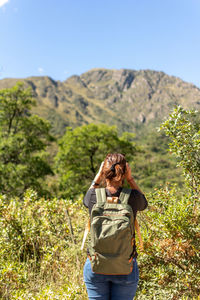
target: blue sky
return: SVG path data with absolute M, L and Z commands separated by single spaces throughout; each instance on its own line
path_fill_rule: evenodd
M 200 87 L 200 0 L 56 0 L 0 0 L 0 78 L 15 77 L 19 78 L 33 76 L 47 75 L 57 80 L 64 80 L 70 76 L 75 74 L 79 75 L 93 68 L 103 68 L 118 69 L 125 68 L 137 70 L 148 69 L 163 71 L 167 74 L 177 76 Z

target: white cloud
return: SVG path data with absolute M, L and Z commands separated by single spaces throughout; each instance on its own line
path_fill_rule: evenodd
M 0 7 L 3 7 L 7 2 L 8 4 L 9 0 L 0 0 Z
M 44 69 L 41 67 L 40 68 L 39 66 L 38 71 L 41 75 L 44 73 Z

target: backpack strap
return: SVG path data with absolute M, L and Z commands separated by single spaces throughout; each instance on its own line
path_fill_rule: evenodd
M 128 201 L 132 190 L 127 188 L 123 188 L 120 194 L 119 198 L 121 202 L 121 203 L 128 204 Z
M 119 198 L 122 203 L 127 204 L 128 204 L 128 201 L 131 193 L 131 189 L 123 188 L 121 193 L 120 194 Z M 140 251 L 144 251 L 142 250 L 144 249 L 143 242 L 140 230 L 139 224 L 137 220 L 136 215 L 135 217 L 134 226 L 137 233 L 138 238 L 139 242 L 139 245 Z M 134 251 L 136 251 L 136 249 L 135 240 L 134 243 Z M 134 235 L 134 239 L 135 239 L 135 233 Z
M 140 230 L 139 224 L 137 220 L 137 218 L 135 218 L 134 227 L 135 225 L 135 230 L 136 230 L 139 242 L 139 247 L 142 252 L 144 249 L 143 241 L 142 238 Z
M 84 247 L 84 246 L 87 236 L 90 231 L 90 218 L 86 224 L 83 238 L 81 248 L 82 251 Z
M 105 188 L 97 188 L 95 189 L 96 195 L 97 204 L 101 204 L 106 202 L 106 192 Z

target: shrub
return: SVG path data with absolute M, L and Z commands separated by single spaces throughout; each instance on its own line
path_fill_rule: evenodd
M 75 203 L 62 199 L 56 199 L 47 200 L 38 197 L 34 191 L 28 190 L 23 199 L 15 198 L 8 199 L 4 196 L 0 197 L 0 279 L 0 298 L 5 299 L 29 299 L 28 295 L 38 296 L 35 299 L 45 299 L 52 293 L 61 297 L 51 299 L 62 299 L 61 294 L 69 295 L 74 296 L 66 299 L 75 299 L 76 294 L 84 293 L 84 287 L 81 272 L 85 258 L 80 251 L 80 245 L 76 241 L 82 233 L 84 218 L 84 212 L 80 205 L 80 200 Z M 74 233 L 72 232 L 71 223 L 73 219 L 74 229 Z
M 170 151 L 175 155 L 178 160 L 178 165 L 181 166 L 184 174 L 186 184 L 190 189 L 193 195 L 196 196 L 196 200 L 200 194 L 200 112 L 191 110 L 188 111 L 184 110 L 181 106 L 177 106 L 167 120 L 161 125 L 160 129 L 163 129 L 168 136 L 169 136 L 171 141 L 169 145 L 170 147 Z
M 164 189 L 156 190 L 148 196 L 149 202 L 149 208 L 146 214 L 140 218 L 143 226 L 143 232 L 145 251 L 139 255 L 140 277 L 140 283 L 136 299 L 192 299 L 192 297 L 197 297 L 200 293 L 200 246 L 199 242 L 200 234 L 200 219 L 199 206 L 194 210 L 194 205 L 193 198 L 189 194 L 184 194 L 184 192 L 178 191 L 176 186 L 169 188 L 168 186 Z
M 39 198 L 35 192 L 28 190 L 22 200 L 15 198 L 8 199 L 4 196 L 0 197 L 0 299 L 55 299 L 86 300 L 87 296 L 82 275 L 83 267 L 86 256 L 86 251 L 79 251 L 88 214 L 83 207 L 81 198 L 72 201 L 61 199 L 49 199 Z M 176 186 L 168 187 L 156 190 L 148 195 L 149 207 L 147 211 L 139 215 L 144 243 L 144 252 L 139 253 L 138 259 L 140 272 L 140 280 L 138 290 L 135 299 L 146 300 L 150 299 L 185 300 L 193 299 L 197 300 L 200 293 L 200 246 L 199 242 L 200 222 L 199 206 L 194 210 L 193 198 L 188 194 L 178 190 Z

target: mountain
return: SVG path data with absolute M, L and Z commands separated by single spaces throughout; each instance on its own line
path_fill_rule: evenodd
M 118 70 L 98 69 L 93 69 L 79 76 L 75 75 L 62 82 L 53 80 L 52 78 L 46 76 L 40 77 L 30 77 L 23 79 L 4 79 L 0 80 L 0 89 L 7 88 L 15 85 L 17 81 L 21 81 L 32 88 L 34 97 L 37 99 L 38 106 L 33 109 L 33 112 L 49 120 L 53 124 L 52 132 L 58 135 L 63 134 L 65 126 L 70 126 L 74 127 L 79 125 L 91 123 L 104 123 L 118 126 L 119 131 L 135 131 L 135 129 L 158 124 L 168 115 L 175 105 L 181 105 L 185 108 L 200 108 L 200 89 L 190 83 L 185 82 L 179 78 L 165 74 L 166 73 L 150 70 L 142 70 L 138 71 L 125 69 Z

